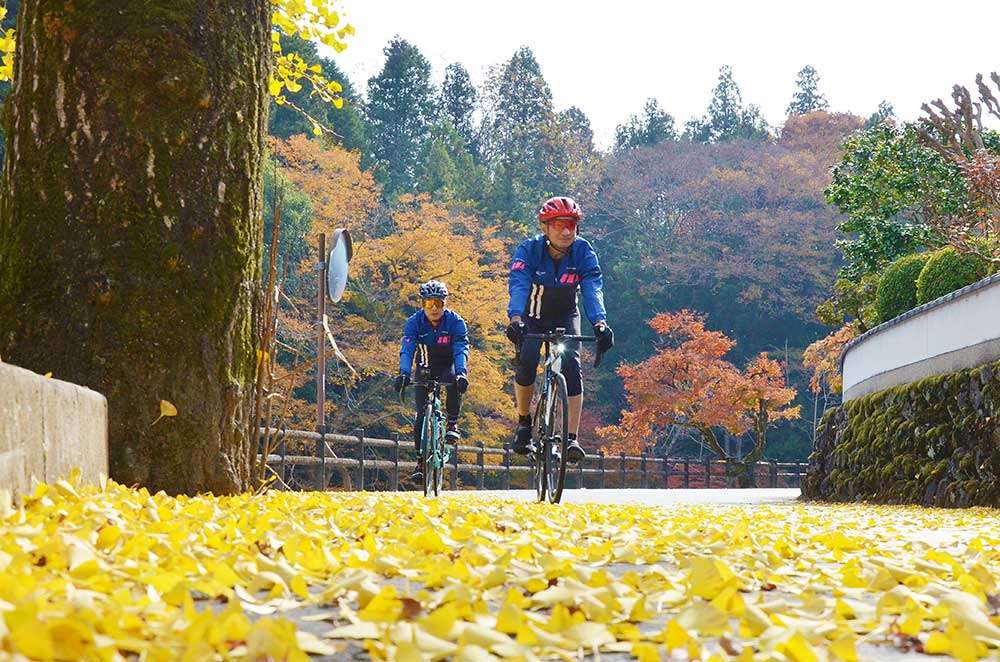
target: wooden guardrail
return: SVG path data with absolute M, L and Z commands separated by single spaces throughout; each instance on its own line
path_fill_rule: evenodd
M 415 459 L 401 459 L 401 454 L 415 456 L 414 444 L 408 439 L 402 441 L 395 435 L 390 439 L 367 437 L 361 429 L 349 435 L 273 428 L 261 431 L 272 439 L 271 447 L 277 450 L 267 456 L 267 463 L 285 486 L 299 485 L 320 490 L 329 488 L 332 470 L 351 473 L 352 488 L 363 490 L 367 488 L 397 490 L 416 467 Z M 568 487 L 617 488 L 641 487 L 647 488 L 736 487 L 727 483 L 729 474 L 726 460 L 700 460 L 688 458 L 656 458 L 643 453 L 639 456 L 607 455 L 600 451 L 596 454 L 588 454 L 583 462 L 567 469 Z M 485 489 L 488 475 L 494 488 L 508 489 L 523 476 L 530 488 L 532 467 L 505 444 L 503 448 L 487 447 L 478 442 L 475 446 L 459 445 L 450 460 L 448 476 L 451 489 L 459 489 L 459 474 L 464 472 L 472 481 L 462 481 L 465 488 Z M 808 463 L 761 460 L 753 468 L 753 486 L 762 487 L 797 486 L 808 467 Z M 313 454 L 287 453 L 288 442 L 298 442 L 302 447 L 312 446 Z M 305 479 L 288 480 L 301 466 L 311 474 Z M 496 463 L 486 461 L 486 457 L 500 457 Z

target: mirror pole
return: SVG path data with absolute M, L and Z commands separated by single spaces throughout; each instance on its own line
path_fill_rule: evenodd
M 326 365 L 324 327 L 323 323 L 326 312 L 326 297 L 327 271 L 328 267 L 326 249 L 326 234 L 322 232 L 319 236 L 319 261 L 316 266 L 318 274 L 318 293 L 317 298 L 318 308 L 317 331 L 317 361 L 316 384 L 316 417 L 317 431 L 321 436 L 326 433 L 325 416 L 325 381 Z

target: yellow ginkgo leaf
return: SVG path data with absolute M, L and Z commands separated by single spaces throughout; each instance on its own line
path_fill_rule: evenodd
M 843 662 L 858 662 L 858 657 L 855 644 L 855 638 L 852 634 L 837 639 L 831 643 L 829 648 L 831 653 L 839 660 Z
M 164 400 L 160 400 L 159 409 L 160 407 L 160 414 L 151 424 L 151 426 L 164 417 L 173 417 L 177 416 L 178 412 L 176 408 L 171 402 Z

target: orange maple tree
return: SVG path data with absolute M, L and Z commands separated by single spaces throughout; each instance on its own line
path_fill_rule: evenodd
M 636 453 L 660 432 L 673 425 L 689 427 L 699 432 L 706 446 L 719 456 L 737 464 L 745 465 L 760 459 L 766 444 L 766 430 L 775 421 L 799 417 L 799 407 L 787 407 L 797 393 L 786 386 L 782 365 L 763 354 L 756 357 L 743 372 L 723 358 L 736 344 L 723 333 L 705 329 L 705 316 L 686 310 L 675 313 L 659 313 L 648 324 L 661 336 L 657 352 L 647 360 L 634 365 L 622 364 L 617 371 L 623 380 L 629 409 L 623 412 L 619 425 L 600 428 L 599 433 L 610 441 L 612 449 Z M 753 429 L 755 440 L 754 449 L 742 458 L 731 458 L 719 442 L 714 428 L 721 428 L 732 434 L 741 434 Z
M 818 395 L 824 393 L 839 393 L 842 389 L 842 376 L 840 368 L 840 358 L 846 344 L 856 336 L 857 332 L 853 325 L 848 324 L 833 332 L 808 346 L 803 355 L 803 365 L 814 372 L 809 383 L 811 390 Z
M 754 431 L 754 446 L 752 451 L 741 459 L 747 463 L 755 462 L 761 458 L 765 449 L 767 429 L 774 423 L 780 420 L 792 420 L 800 417 L 800 406 L 788 406 L 796 397 L 796 390 L 787 386 L 785 374 L 782 364 L 768 357 L 763 351 L 749 363 L 742 375 L 743 383 L 739 385 L 740 399 Z

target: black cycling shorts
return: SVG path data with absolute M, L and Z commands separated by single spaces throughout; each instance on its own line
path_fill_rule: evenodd
M 566 382 L 568 396 L 576 396 L 582 394 L 582 375 L 580 361 L 580 341 L 570 341 L 565 344 L 561 362 L 561 370 Z M 522 343 L 519 354 L 519 366 L 516 372 L 515 381 L 519 386 L 530 386 L 535 382 L 541 350 L 542 340 L 525 339 Z M 565 320 L 545 321 L 529 318 L 524 319 L 527 333 L 541 333 L 553 331 L 557 328 L 564 328 L 568 334 L 580 335 L 580 316 L 578 312 Z

